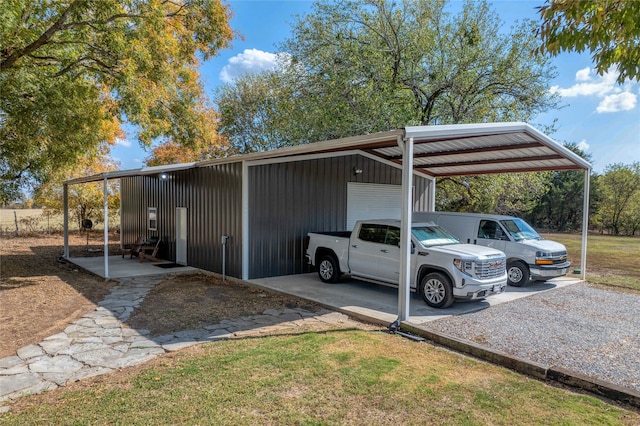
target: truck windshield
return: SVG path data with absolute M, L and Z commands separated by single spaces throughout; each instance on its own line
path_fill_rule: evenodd
M 512 237 L 516 241 L 520 241 L 530 239 L 540 240 L 542 238 L 528 223 L 523 220 L 515 218 L 517 219 L 503 220 L 501 222 L 502 224 Z
M 433 225 L 435 226 L 426 226 L 412 227 L 412 235 L 425 247 L 453 244 L 460 244 L 459 240 L 454 236 L 449 233 L 443 228 Z

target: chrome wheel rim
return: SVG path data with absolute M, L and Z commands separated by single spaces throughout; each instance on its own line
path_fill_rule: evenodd
M 440 303 L 444 299 L 445 295 L 445 289 L 444 285 L 440 280 L 434 279 L 430 279 L 425 283 L 424 288 L 424 294 L 426 299 L 435 304 Z
M 333 276 L 334 270 L 332 264 L 328 260 L 324 260 L 320 263 L 319 268 L 320 275 L 325 279 L 328 280 Z

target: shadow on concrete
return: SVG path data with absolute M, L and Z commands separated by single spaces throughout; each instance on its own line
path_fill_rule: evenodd
M 252 284 L 272 290 L 297 296 L 338 310 L 365 320 L 389 324 L 397 319 L 398 305 L 398 292 L 397 288 L 383 286 L 348 278 L 344 278 L 336 284 L 329 284 L 321 282 L 315 273 L 255 279 L 249 280 Z M 582 280 L 567 278 L 561 278 L 543 282 L 533 282 L 523 287 L 507 287 L 507 291 L 501 294 L 492 295 L 483 300 L 473 301 L 456 301 L 450 308 L 440 309 L 429 307 L 415 292 L 410 295 L 409 323 L 417 325 L 454 315 L 460 315 L 476 312 L 494 305 L 506 302 L 579 282 Z

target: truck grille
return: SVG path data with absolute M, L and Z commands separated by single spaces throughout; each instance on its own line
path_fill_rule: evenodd
M 506 266 L 506 259 L 502 257 L 480 261 L 476 261 L 475 266 L 475 273 L 477 278 L 484 279 L 489 279 L 499 277 L 505 274 Z
M 567 260 L 567 253 L 568 252 L 564 251 L 562 252 L 558 252 L 552 253 L 553 263 L 554 264 L 562 264 L 566 262 Z

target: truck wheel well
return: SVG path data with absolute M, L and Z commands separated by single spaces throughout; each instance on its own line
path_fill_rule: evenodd
M 315 258 L 315 263 L 313 263 L 317 266 L 322 258 L 327 255 L 329 255 L 333 257 L 337 260 L 338 259 L 334 251 L 330 249 L 321 247 L 320 247 L 316 249 Z
M 420 267 L 417 275 L 416 288 L 416 293 L 420 294 L 421 290 L 420 288 L 420 284 L 424 277 L 430 273 L 435 272 L 441 273 L 445 275 L 455 287 L 455 281 L 446 269 L 441 268 L 429 265 L 424 265 Z

